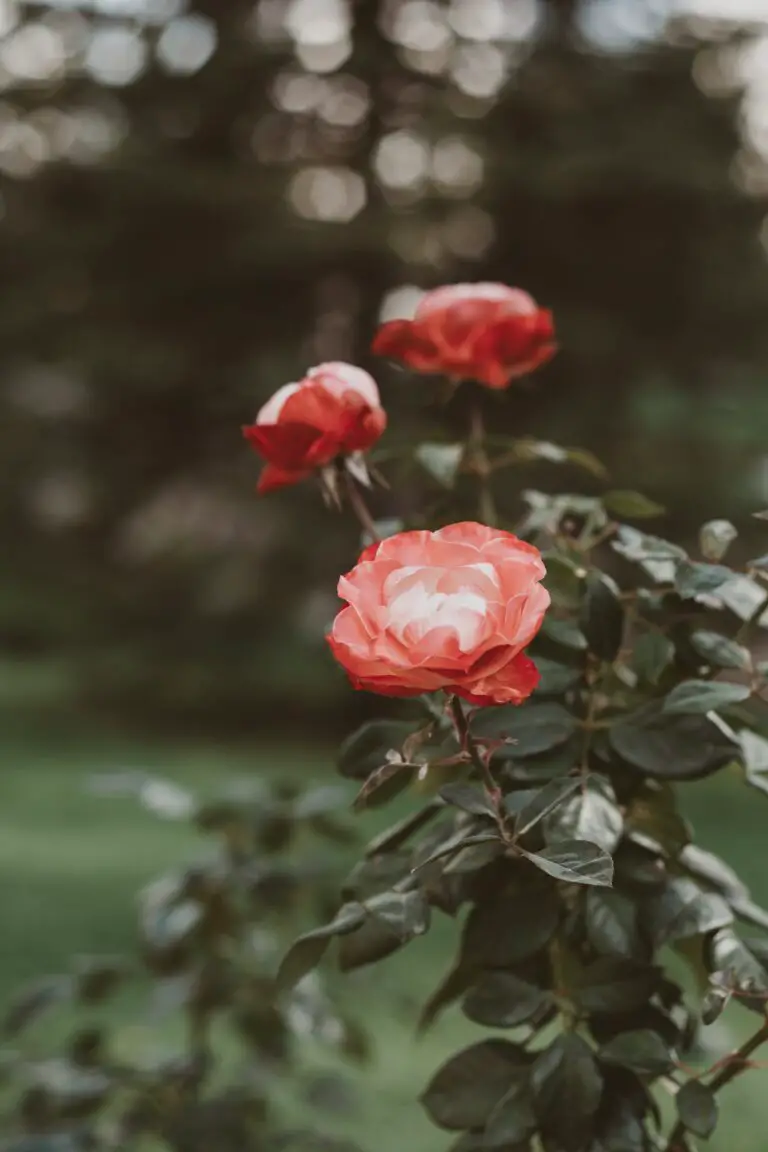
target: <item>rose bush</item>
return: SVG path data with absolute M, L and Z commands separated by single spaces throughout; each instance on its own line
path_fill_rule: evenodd
M 458 523 L 433 532 L 404 532 L 366 548 L 354 569 L 339 580 L 338 593 L 349 605 L 337 616 L 329 637 L 332 650 L 356 687 L 393 696 L 412 696 L 441 689 L 451 692 L 475 704 L 519 703 L 530 695 L 540 679 L 533 663 L 522 652 L 539 630 L 550 597 L 540 582 L 546 571 L 538 550 L 511 534 L 475 523 Z
M 357 783 L 356 809 L 381 806 L 410 790 L 416 810 L 376 836 L 345 883 L 336 915 L 295 942 L 277 972 L 277 991 L 287 993 L 313 966 L 334 937 L 343 971 L 378 962 L 429 930 L 434 912 L 464 916 L 456 958 L 420 1014 L 424 1028 L 455 1002 L 474 1024 L 510 1031 L 473 1044 L 444 1062 L 420 1098 L 432 1121 L 458 1138 L 451 1152 L 688 1152 L 717 1126 L 719 1091 L 749 1066 L 749 1057 L 768 1037 L 768 943 L 768 915 L 724 860 L 695 844 L 678 797 L 679 786 L 731 767 L 757 789 L 768 793 L 768 669 L 747 646 L 768 612 L 768 562 L 765 557 L 731 568 L 723 561 L 739 533 L 722 518 L 703 525 L 697 554 L 627 523 L 663 514 L 658 504 L 629 489 L 586 495 L 514 491 L 516 508 L 497 511 L 501 472 L 536 460 L 585 469 L 593 481 L 605 471 L 590 453 L 532 440 L 485 436 L 482 387 L 475 389 L 466 441 L 457 445 L 434 439 L 407 449 L 440 490 L 434 508 L 445 526 L 411 532 L 373 521 L 353 484 L 347 494 L 370 543 L 337 588 L 345 604 L 329 632 L 330 647 L 355 687 L 406 700 L 387 719 L 369 722 L 344 741 L 339 760 L 340 772 Z M 373 349 L 420 371 L 441 371 L 496 388 L 552 356 L 552 320 L 525 293 L 498 285 L 453 286 L 426 295 L 413 320 L 384 325 Z M 704 1030 L 734 998 L 759 1015 L 760 1025 L 735 1053 L 714 1057 Z M 483 522 L 445 523 L 452 494 L 461 508 L 476 499 Z M 688 994 L 668 960 L 671 949 L 692 967 L 698 993 Z M 670 1094 L 677 1112 L 663 1136 L 659 1099 Z
M 380 403 L 378 388 L 372 377 L 364 370 L 345 363 L 333 362 L 311 368 L 300 382 L 283 385 L 260 410 L 254 423 L 242 430 L 251 447 L 267 461 L 258 484 L 258 491 L 264 493 L 298 482 L 314 471 L 329 464 L 336 458 L 364 452 L 375 444 L 386 427 L 386 415 Z
M 528 374 L 550 359 L 556 350 L 551 312 L 539 307 L 527 292 L 498 283 L 447 285 L 425 294 L 417 306 L 414 318 L 393 320 L 382 325 L 373 340 L 373 353 L 400 361 L 418 372 L 440 373 L 455 379 L 473 379 L 495 390 L 506 388 L 513 379 Z

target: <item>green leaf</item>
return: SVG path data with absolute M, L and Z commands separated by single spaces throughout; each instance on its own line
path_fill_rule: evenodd
M 581 840 L 565 840 L 547 847 L 538 853 L 531 853 L 518 848 L 522 855 L 542 871 L 558 880 L 569 883 L 610 887 L 613 880 L 613 863 L 609 854 L 595 844 Z
M 749 891 L 746 885 L 738 876 L 735 871 L 715 854 L 705 850 L 691 843 L 684 848 L 679 857 L 679 864 L 697 879 L 718 890 L 729 902 L 749 900 Z
M 621 838 L 623 827 L 623 817 L 610 782 L 601 776 L 589 775 L 582 780 L 578 789 L 559 807 L 548 816 L 544 835 L 551 846 L 563 840 L 589 841 L 609 853 L 613 851 Z
M 542 554 L 547 570 L 543 583 L 551 597 L 552 605 L 569 610 L 574 610 L 580 607 L 583 595 L 584 581 L 587 573 L 581 564 L 573 561 L 557 552 L 546 552 Z
M 719 1110 L 716 1096 L 710 1088 L 697 1080 L 690 1080 L 680 1088 L 675 1097 L 675 1102 L 679 1118 L 685 1127 L 696 1135 L 704 1139 L 708 1138 L 716 1128 Z
M 541 679 L 535 691 L 536 697 L 551 696 L 561 696 L 578 683 L 583 675 L 581 670 L 538 655 L 535 662 Z
M 500 1039 L 489 1039 L 465 1049 L 447 1061 L 438 1071 L 420 1098 L 421 1103 L 434 1123 L 444 1129 L 457 1131 L 484 1128 L 489 1117 L 508 1090 L 513 1077 L 525 1067 L 526 1057 L 518 1047 Z
M 514 1080 L 511 1086 L 489 1116 L 484 1133 L 483 1147 L 490 1151 L 508 1152 L 511 1147 L 519 1145 L 537 1130 L 538 1124 L 534 1110 L 529 1078 L 526 1072 Z
M 452 783 L 440 788 L 439 796 L 448 804 L 472 815 L 494 817 L 494 810 L 485 792 L 481 789 L 470 784 Z
M 387 760 L 387 753 L 391 751 L 399 751 L 407 738 L 414 732 L 414 724 L 410 722 L 389 720 L 375 720 L 366 723 L 355 731 L 343 742 L 339 751 L 338 765 L 341 775 L 351 779 L 365 780 Z
M 399 759 L 390 761 L 382 765 L 369 775 L 353 801 L 353 809 L 358 812 L 368 808 L 375 808 L 384 805 L 401 793 L 412 783 L 416 767 Z
M 423 442 L 416 447 L 415 457 L 428 474 L 442 486 L 449 489 L 454 487 L 461 462 L 465 452 L 465 446 L 461 443 L 450 444 L 427 442 Z
M 656 948 L 671 942 L 703 934 L 731 924 L 733 920 L 733 915 L 727 903 L 716 893 L 702 891 L 694 881 L 684 876 L 672 878 L 658 895 L 650 898 L 644 909 L 644 922 Z
M 638 637 L 634 644 L 631 659 L 631 666 L 640 681 L 652 684 L 657 684 L 662 674 L 672 661 L 675 653 L 674 643 L 660 631 L 653 630 L 644 633 Z
M 603 573 L 591 572 L 587 578 L 585 595 L 581 616 L 581 628 L 591 652 L 601 660 L 607 663 L 613 663 L 620 649 L 624 632 L 624 612 L 619 596 L 619 589 L 613 580 Z
M 559 619 L 551 615 L 546 615 L 541 627 L 541 634 L 553 643 L 574 651 L 585 651 L 588 646 L 587 640 L 580 628 L 570 620 Z
M 680 683 L 668 694 L 663 703 L 663 711 L 668 714 L 701 714 L 742 702 L 751 696 L 750 686 L 726 682 L 698 680 L 692 679 Z
M 671 783 L 648 779 L 632 799 L 627 810 L 625 824 L 627 831 L 641 834 L 656 842 L 667 856 L 675 859 L 690 841 L 691 837 L 690 827 L 678 810 L 677 795 Z
M 609 492 L 603 496 L 603 503 L 608 512 L 616 516 L 634 519 L 652 518 L 664 514 L 665 508 L 636 491 L 626 490 L 616 490 Z
M 709 973 L 723 973 L 727 987 L 740 993 L 740 1003 L 761 1016 L 765 1016 L 766 996 L 768 989 L 768 973 L 761 962 L 731 928 L 726 927 L 712 934 L 705 943 L 704 960 Z M 755 996 L 751 998 L 745 994 L 755 992 Z
M 28 1026 L 54 1007 L 71 1000 L 75 990 L 74 982 L 69 976 L 58 975 L 56 976 L 39 978 L 24 985 L 16 994 L 7 1008 L 2 1021 L 2 1033 L 9 1038 L 16 1037 Z
M 358 903 L 350 903 L 343 906 L 334 919 L 328 924 L 305 933 L 296 940 L 281 961 L 275 980 L 276 986 L 279 990 L 284 991 L 294 987 L 305 975 L 317 966 L 327 949 L 332 938 L 354 931 L 365 921 L 366 915 L 365 909 Z
M 768 740 L 746 728 L 740 732 L 738 737 L 748 774 L 756 774 L 768 772 Z
M 659 978 L 655 969 L 648 965 L 640 963 L 635 960 L 607 956 L 598 958 L 581 973 L 574 991 L 576 1000 L 585 1011 L 597 1014 L 618 1014 L 631 1012 L 646 1004 L 658 986 Z
M 474 1022 L 487 1027 L 514 1028 L 529 1021 L 552 1003 L 551 994 L 508 972 L 500 971 L 489 971 L 484 973 L 465 998 L 462 1008 L 465 1015 Z
M 616 753 L 628 764 L 657 779 L 690 780 L 708 776 L 740 757 L 740 746 L 707 717 L 702 715 L 685 715 L 665 712 L 653 702 L 611 727 L 608 732 L 609 741 Z
M 437 846 L 425 859 L 416 861 L 413 872 L 424 868 L 438 860 L 446 857 L 455 855 L 466 848 L 493 843 L 498 844 L 500 851 L 503 845 L 498 830 L 475 832 L 462 829 Z
M 522 836 L 561 805 L 569 797 L 582 786 L 580 777 L 560 777 L 549 782 L 534 795 L 534 797 L 518 812 L 515 827 L 515 836 Z
M 599 954 L 623 957 L 631 959 L 639 949 L 638 922 L 638 909 L 635 903 L 619 892 L 592 888 L 586 894 L 585 920 L 588 939 L 591 945 Z
M 599 1058 L 604 1062 L 628 1068 L 642 1076 L 656 1077 L 665 1074 L 674 1063 L 674 1054 L 670 1052 L 666 1044 L 658 1034 L 649 1028 L 619 1033 L 600 1049 Z
M 495 754 L 497 758 L 517 759 L 540 754 L 565 743 L 576 730 L 575 717 L 559 704 L 549 703 L 532 703 L 522 706 L 506 705 L 482 710 L 472 721 L 473 735 L 489 739 L 498 739 L 507 737 L 513 742 L 508 747 L 499 749 Z
M 752 663 L 751 654 L 745 647 L 717 632 L 705 630 L 698 630 L 692 634 L 691 639 L 692 647 L 709 663 L 714 664 L 722 668 L 730 668 L 742 670 L 750 670 Z
M 566 1152 L 587 1145 L 594 1116 L 599 1108 L 603 1087 L 603 1080 L 593 1053 L 588 1044 L 574 1032 L 565 1032 L 559 1036 L 538 1056 L 531 1070 L 531 1079 L 535 1110 L 543 1127 L 559 1140 Z
M 699 544 L 702 555 L 709 561 L 718 561 L 723 558 L 730 546 L 738 536 L 738 531 L 732 523 L 723 519 L 716 519 L 706 522 L 701 528 L 699 534 Z
M 666 583 L 674 580 L 677 564 L 686 559 L 686 553 L 680 547 L 660 538 L 646 534 L 628 525 L 620 525 L 612 544 L 614 550 L 631 562 L 638 563 L 651 578 L 658 583 Z
M 353 970 L 386 957 L 414 938 L 427 932 L 430 921 L 430 908 L 423 894 L 418 889 L 405 892 L 392 891 L 381 893 L 367 900 L 364 906 L 366 917 L 362 924 L 344 936 L 339 945 L 339 968 L 344 972 Z
M 678 565 L 675 577 L 675 587 L 679 595 L 684 599 L 715 591 L 733 579 L 736 574 L 730 568 L 720 565 L 700 563 L 684 560 Z
M 552 886 L 529 885 L 519 890 L 511 889 L 473 907 L 466 921 L 462 944 L 462 960 L 473 967 L 508 968 L 541 950 L 556 932 L 560 916 L 560 906 L 558 897 Z

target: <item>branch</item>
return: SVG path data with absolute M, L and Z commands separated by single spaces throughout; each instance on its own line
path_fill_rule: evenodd
M 501 833 L 506 839 L 506 814 L 503 801 L 503 794 L 493 776 L 488 760 L 481 752 L 470 732 L 468 720 L 458 696 L 451 696 L 449 706 L 456 729 L 462 750 L 468 752 L 472 763 L 480 776 L 490 803 L 493 809 Z
M 349 472 L 345 468 L 344 473 L 345 487 L 350 506 L 366 534 L 370 537 L 372 542 L 379 542 L 381 537 L 376 528 L 375 523 L 361 492 Z
M 480 399 L 476 399 L 470 412 L 470 428 L 468 444 L 470 449 L 475 471 L 479 479 L 480 488 L 479 495 L 479 513 L 481 522 L 493 528 L 498 524 L 498 516 L 490 480 L 491 470 L 485 446 L 485 429 Z
M 708 1087 L 714 1095 L 750 1066 L 750 1055 L 768 1040 L 768 1021 L 766 1021 L 758 1031 L 724 1061 L 720 1069 L 713 1077 Z M 689 1147 L 685 1125 L 678 1119 L 671 1133 L 666 1148 L 666 1152 L 687 1152 Z

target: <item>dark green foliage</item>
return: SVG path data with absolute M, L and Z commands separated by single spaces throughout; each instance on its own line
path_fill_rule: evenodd
M 5 1148 L 10 1152 L 100 1152 L 158 1147 L 174 1152 L 205 1152 L 214 1147 L 230 1152 L 358 1152 L 353 1146 L 285 1128 L 270 1104 L 269 1079 L 301 1066 L 302 1020 L 342 1054 L 359 1061 L 368 1058 L 368 1036 L 358 1023 L 347 1019 L 318 981 L 300 981 L 317 963 L 333 937 L 360 931 L 373 921 L 400 943 L 426 929 L 430 911 L 419 892 L 390 893 L 342 906 L 328 926 L 308 932 L 289 951 L 275 981 L 270 956 L 293 923 L 296 897 L 312 906 L 331 900 L 336 878 L 314 864 L 311 875 L 297 848 L 305 836 L 335 839 L 346 824 L 338 818 L 338 789 L 255 788 L 252 800 L 237 794 L 197 808 L 192 818 L 211 835 L 213 851 L 204 861 L 152 882 L 141 895 L 138 926 L 142 965 L 111 956 L 75 956 L 71 972 L 29 983 L 8 1006 L 2 1023 L 3 1037 L 14 1045 L 3 1067 L 10 1115 L 5 1130 L 19 1133 Z M 179 1051 L 148 1064 L 145 1052 L 128 1061 L 114 1052 L 110 1012 L 123 987 L 135 998 L 151 981 L 147 1018 L 154 1023 L 180 1017 Z M 64 1007 L 75 1022 L 59 1053 L 41 1054 L 38 1018 Z M 236 1056 L 235 1066 L 222 1076 L 222 1033 Z M 367 945 L 370 957 L 384 953 Z M 260 947 L 255 942 L 255 930 L 263 935 Z
M 681 814 L 678 788 L 733 765 L 753 780 L 768 769 L 765 719 L 754 698 L 764 681 L 752 673 L 749 627 L 738 614 L 729 618 L 718 601 L 696 601 L 694 619 L 680 613 L 685 600 L 667 589 L 675 579 L 683 597 L 707 596 L 733 578 L 731 568 L 689 561 L 676 546 L 625 527 L 611 528 L 592 501 L 537 495 L 530 539 L 546 545 L 553 607 L 533 651 L 542 655 L 543 686 L 523 705 L 470 710 L 468 747 L 460 747 L 449 720 L 455 711 L 431 704 L 428 740 L 413 723 L 410 740 L 387 723 L 369 727 L 346 745 L 344 771 L 352 775 L 349 747 L 390 753 L 386 771 L 369 760 L 364 796 L 401 760 L 418 764 L 422 778 L 434 777 L 434 796 L 423 809 L 377 839 L 371 860 L 392 859 L 361 926 L 346 934 L 334 922 L 296 943 L 311 964 L 338 934 L 342 969 L 375 961 L 429 928 L 428 907 L 453 916 L 467 908 L 457 958 L 422 1011 L 422 1028 L 458 1001 L 467 1018 L 484 1027 L 512 1030 L 516 1044 L 485 1041 L 447 1061 L 424 1093 L 423 1104 L 436 1124 L 465 1134 L 454 1147 L 473 1152 L 528 1152 L 536 1132 L 549 1152 L 651 1152 L 650 1127 L 658 1122 L 650 1086 L 676 1069 L 699 1024 L 714 1021 L 732 996 L 763 1015 L 768 991 L 768 950 L 760 940 L 744 941 L 735 926 L 739 921 L 765 928 L 768 920 L 731 866 L 695 843 L 693 830 Z M 715 1095 L 706 1082 L 689 1079 L 676 1095 L 682 1130 L 706 1136 L 717 1121 Z M 701 986 L 700 1002 L 692 1013 L 665 964 L 670 947 L 691 961 Z M 550 533 L 574 509 L 588 516 L 577 546 L 566 532 L 554 549 Z M 631 562 L 621 585 L 603 571 L 612 543 Z M 388 889 L 391 914 L 376 913 Z M 446 763 L 461 775 L 443 783 Z M 668 586 L 659 594 L 649 592 L 648 581 Z M 480 754 L 490 766 L 479 773 Z

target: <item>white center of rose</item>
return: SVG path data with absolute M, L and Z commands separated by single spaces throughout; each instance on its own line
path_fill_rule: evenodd
M 479 593 L 473 572 L 481 573 L 483 577 L 497 584 L 496 573 L 490 564 L 479 564 L 452 571 L 449 575 L 439 569 L 402 568 L 390 578 L 390 596 L 386 609 L 388 627 L 401 638 L 417 641 L 433 630 L 439 628 L 446 628 L 455 632 L 461 651 L 471 651 L 481 641 L 489 605 L 487 597 Z M 451 586 L 449 590 L 442 588 L 448 581 Z

